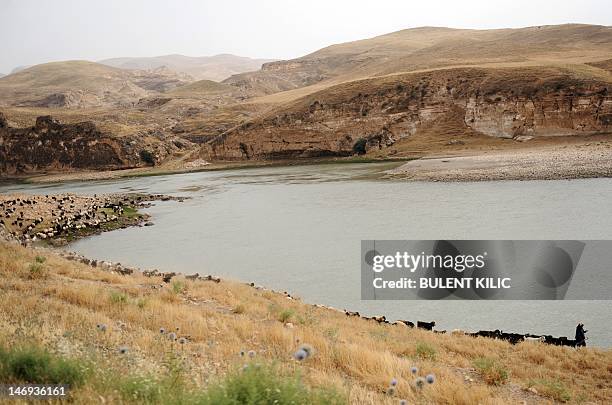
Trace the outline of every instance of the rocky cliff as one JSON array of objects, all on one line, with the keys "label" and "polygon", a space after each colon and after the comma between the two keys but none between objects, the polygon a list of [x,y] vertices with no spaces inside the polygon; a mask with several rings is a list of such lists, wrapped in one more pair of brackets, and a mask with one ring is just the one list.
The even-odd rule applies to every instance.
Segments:
[{"label": "rocky cliff", "polygon": [[418,135],[420,128],[449,114],[462,116],[456,133],[466,133],[466,129],[489,136],[525,140],[533,137],[555,135],[583,135],[612,132],[612,96],[609,82],[589,77],[581,77],[569,71],[553,68],[517,68],[493,69],[460,68],[383,77],[341,84],[303,98],[219,136],[204,146],[204,154],[210,159],[226,160],[247,159],[271,159],[350,155],[388,147],[401,139]]},{"label": "rocky cliff", "polygon": [[152,165],[168,156],[177,147],[171,143],[144,141],[131,136],[118,137],[102,132],[91,122],[64,124],[47,116],[38,117],[34,126],[27,128],[10,128],[4,115],[0,112],[0,175],[13,175],[52,171],[65,171],[86,169],[91,170],[110,170]]}]

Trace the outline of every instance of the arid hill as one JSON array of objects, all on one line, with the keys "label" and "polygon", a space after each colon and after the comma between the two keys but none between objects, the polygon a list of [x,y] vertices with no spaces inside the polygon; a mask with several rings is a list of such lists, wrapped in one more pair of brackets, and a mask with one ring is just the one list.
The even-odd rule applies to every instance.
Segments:
[{"label": "arid hill", "polygon": [[235,74],[259,70],[264,63],[273,61],[269,59],[255,59],[227,54],[222,54],[213,56],[193,57],[176,55],[170,55],[151,57],[134,57],[116,58],[99,61],[102,64],[123,69],[130,69],[147,70],[165,67],[175,72],[187,74],[199,80],[204,79],[216,81],[221,81]]},{"label": "arid hill", "polygon": [[359,79],[397,73],[465,66],[527,66],[580,64],[609,58],[612,53],[612,27],[572,24],[567,25],[532,27],[517,29],[473,30],[427,27],[408,29],[368,39],[329,46],[306,56],[292,60],[267,63],[257,72],[240,74],[227,79],[225,83],[236,85],[261,94],[270,94],[317,84],[328,85]]},{"label": "arid hill", "polygon": [[305,157],[344,156],[376,150],[387,150],[389,156],[396,147],[388,148],[400,140],[424,138],[413,152],[425,153],[429,150],[441,150],[439,142],[428,143],[422,132],[445,134],[444,146],[465,145],[482,136],[528,141],[534,137],[587,135],[610,133],[612,113],[610,55],[612,51],[612,27],[573,24],[498,30],[463,30],[428,27],[404,30],[370,39],[331,46],[297,59],[265,64],[259,72],[237,75],[222,82],[239,87],[250,94],[267,94],[250,100],[270,106],[264,114],[215,138],[204,149],[204,155],[211,159],[279,159]]},{"label": "arid hill", "polygon": [[192,82],[193,78],[175,73],[165,68],[145,71],[130,71],[118,69],[87,61],[66,61],[49,63],[34,66],[4,77],[0,79],[0,105],[11,106],[44,107],[59,107],[74,108],[109,105],[128,106],[153,93],[165,91]]},{"label": "arid hill", "polygon": [[[372,157],[415,157],[441,153],[510,148],[519,143],[528,148],[537,142],[560,143],[566,138],[578,138],[611,133],[612,27],[570,24],[566,25],[493,30],[465,30],[426,27],[405,30],[364,40],[330,46],[298,59],[265,63],[260,71],[235,75],[220,83],[206,79],[196,81],[183,73],[175,73],[172,65],[148,70],[122,69],[85,61],[58,62],[31,67],[0,79],[0,107],[13,127],[31,127],[38,116],[51,115],[67,125],[91,120],[105,134],[161,143],[174,151],[174,143],[190,146],[163,156],[164,165],[174,159],[188,163],[191,159],[212,161],[262,160],[349,156],[367,154]],[[153,67],[168,61],[166,57],[124,62],[127,67]],[[173,60],[195,63],[194,58],[171,56]]]},{"label": "arid hill", "polygon": [[525,141],[534,137],[586,135],[612,132],[612,99],[610,82],[587,75],[580,75],[569,69],[546,67],[522,67],[518,68],[459,68],[386,76],[340,84],[288,103],[213,140],[206,147],[209,159],[270,159],[352,155],[388,148],[400,140],[418,138],[423,130],[436,130],[436,126],[445,125],[436,132],[447,131],[449,145],[463,144],[476,136],[484,135],[495,138],[506,138]]}]

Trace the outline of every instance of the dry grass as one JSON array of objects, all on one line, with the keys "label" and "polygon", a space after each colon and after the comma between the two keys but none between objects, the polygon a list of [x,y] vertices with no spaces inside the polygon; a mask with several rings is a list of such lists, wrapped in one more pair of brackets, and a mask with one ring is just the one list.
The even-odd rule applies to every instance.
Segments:
[{"label": "dry grass", "polygon": [[[278,71],[260,71],[239,75],[245,82],[252,83],[255,90],[264,95],[256,100],[268,103],[285,103],[335,85],[363,79],[409,72],[420,72],[461,67],[481,67],[485,68],[570,65],[577,69],[587,69],[585,63],[597,63],[610,57],[612,31],[611,27],[574,24],[531,27],[514,29],[472,30],[435,27],[423,27],[403,30],[367,39],[333,45],[288,62],[297,66]],[[600,65],[592,65],[597,75],[610,77]],[[303,87],[304,77],[311,77],[314,83]],[[287,91],[277,92],[278,86],[285,87]]]},{"label": "dry grass", "polygon": [[[192,387],[203,387],[244,361],[238,353],[254,349],[261,361],[274,361],[286,372],[299,372],[311,386],[331,386],[346,393],[351,403],[396,403],[401,397],[412,403],[438,403],[455,404],[531,402],[554,400],[609,402],[612,397],[612,352],[591,348],[579,350],[535,344],[510,345],[505,342],[487,339],[445,335],[347,317],[341,312],[311,306],[275,293],[228,281],[219,283],[179,279],[173,284],[163,284],[161,280],[140,275],[120,276],[63,259],[49,252],[38,252],[12,245],[0,244],[0,343],[10,346],[26,342],[43,345],[53,352],[70,357],[94,359],[100,367],[140,375],[160,375],[167,372],[168,352],[182,358]],[[497,386],[487,384],[486,377],[472,366],[478,358],[490,359],[508,372],[508,379]],[[112,394],[99,392],[87,384],[75,391],[75,401],[80,402],[98,401],[100,395],[112,401]],[[301,343],[308,343],[316,349],[316,355],[301,364],[293,360],[291,355]],[[435,374],[436,382],[421,389],[413,388],[412,366],[419,367],[419,375]],[[172,342],[159,333],[161,327],[189,337],[189,343],[182,345]],[[30,267],[33,262],[45,267],[45,278],[31,277]],[[385,393],[393,377],[398,379],[396,394],[391,397]],[[130,348],[127,355],[117,354],[121,345]],[[97,324],[109,325],[107,332],[99,332]],[[294,327],[287,327],[279,319],[292,322]],[[538,394],[527,391],[532,386]]]}]

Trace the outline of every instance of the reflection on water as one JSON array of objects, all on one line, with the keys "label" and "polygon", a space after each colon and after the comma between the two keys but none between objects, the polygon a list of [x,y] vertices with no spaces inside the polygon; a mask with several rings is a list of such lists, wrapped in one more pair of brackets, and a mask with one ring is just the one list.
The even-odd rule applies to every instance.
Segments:
[{"label": "reflection on water", "polygon": [[425,183],[377,180],[375,174],[389,165],[375,164],[342,164],[248,169],[53,185],[8,185],[0,188],[0,192],[23,191],[34,193],[69,192],[81,193],[144,192],[191,196],[186,202],[158,202],[148,210],[156,226],[115,231],[76,242],[69,248],[89,256],[137,266],[189,273],[212,274],[256,283],[294,293],[309,302],[326,304],[370,314],[386,314],[390,319],[435,320],[439,329],[492,329],[571,336],[577,321],[583,321],[589,330],[590,344],[612,347],[612,304],[608,301],[505,302],[495,301],[360,301],[360,240],[365,239],[609,239],[612,226],[609,203],[612,198],[612,179],[557,181],[454,183]]}]

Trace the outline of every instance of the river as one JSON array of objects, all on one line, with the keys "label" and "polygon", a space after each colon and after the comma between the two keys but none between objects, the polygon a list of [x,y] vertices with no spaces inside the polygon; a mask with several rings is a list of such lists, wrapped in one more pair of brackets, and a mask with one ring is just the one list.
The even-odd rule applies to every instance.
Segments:
[{"label": "river", "polygon": [[307,302],[324,304],[394,319],[437,321],[436,329],[489,329],[573,337],[574,326],[581,320],[589,331],[589,345],[612,347],[612,301],[360,301],[360,240],[368,239],[610,239],[612,235],[612,179],[454,183],[383,180],[375,176],[389,164],[325,164],[319,165],[257,168],[58,184],[6,184],[0,187],[0,192],[54,193],[67,192],[87,194],[115,192],[146,192],[192,197],[184,202],[158,202],[147,210],[155,225],[151,227],[123,229],[80,240],[70,245],[69,249],[93,258],[115,261],[134,266],[187,273],[213,274],[223,277],[252,282],[300,296]]}]

